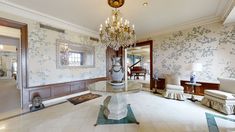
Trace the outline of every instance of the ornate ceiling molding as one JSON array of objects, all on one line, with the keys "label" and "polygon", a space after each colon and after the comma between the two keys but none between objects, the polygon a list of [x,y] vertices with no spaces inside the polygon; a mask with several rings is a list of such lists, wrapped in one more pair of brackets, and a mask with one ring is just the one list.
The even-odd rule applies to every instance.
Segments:
[{"label": "ornate ceiling molding", "polygon": [[190,21],[176,25],[173,25],[167,28],[160,30],[157,31],[153,33],[148,34],[138,37],[138,41],[149,40],[157,36],[166,34],[177,31],[181,30],[185,30],[196,26],[208,25],[209,24],[221,22],[221,25],[225,19],[235,5],[235,0],[227,0],[226,2],[222,1],[218,4],[216,13],[210,16],[200,18]]},{"label": "ornate ceiling molding", "polygon": [[143,36],[139,37],[138,36],[138,41],[142,41],[148,39],[146,40],[150,40],[155,37],[158,36],[181,30],[185,30],[196,26],[208,25],[209,24],[220,22],[222,23],[221,18],[220,16],[216,17],[213,16],[213,17],[208,16],[208,17],[197,19],[187,22],[176,25],[171,26],[167,28],[157,31],[154,33],[147,34]]},{"label": "ornate ceiling molding", "polygon": [[[17,5],[6,0],[0,0],[0,7],[1,5],[0,11],[1,11],[26,18],[41,22],[42,23],[55,26],[61,28],[76,32],[95,37],[98,37],[98,31],[96,31],[71,23],[43,13],[33,10],[27,8],[22,6]],[[138,40],[141,40],[155,36],[165,34],[176,31],[185,29],[190,28],[194,26],[203,25],[224,21],[227,16],[231,10],[231,9],[235,4],[235,0],[228,0],[225,4],[220,2],[218,5],[216,13],[210,16],[202,18],[197,19],[180,24],[176,25],[173,25],[167,28],[160,30],[156,31],[155,33],[147,34],[142,36],[138,36]]]},{"label": "ornate ceiling molding", "polygon": [[224,21],[227,17],[235,5],[235,0],[227,0],[227,2],[223,11],[222,12],[221,19]]}]

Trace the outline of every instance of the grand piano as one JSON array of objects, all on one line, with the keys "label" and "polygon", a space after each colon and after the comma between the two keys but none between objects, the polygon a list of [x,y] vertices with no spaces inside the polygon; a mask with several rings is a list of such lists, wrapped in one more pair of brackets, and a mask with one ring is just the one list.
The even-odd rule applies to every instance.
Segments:
[{"label": "grand piano", "polygon": [[130,68],[130,72],[129,75],[131,79],[133,75],[134,76],[134,80],[137,79],[139,79],[140,76],[143,76],[145,81],[146,77],[147,70],[146,69],[140,66],[135,66]]}]

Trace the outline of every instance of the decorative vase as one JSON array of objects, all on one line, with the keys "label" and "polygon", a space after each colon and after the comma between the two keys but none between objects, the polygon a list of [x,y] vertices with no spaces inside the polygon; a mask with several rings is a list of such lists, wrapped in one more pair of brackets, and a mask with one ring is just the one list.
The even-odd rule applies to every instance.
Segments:
[{"label": "decorative vase", "polygon": [[196,76],[194,72],[192,72],[190,76],[190,83],[196,83]]},{"label": "decorative vase", "polygon": [[124,71],[124,70],[120,63],[121,57],[114,57],[112,58],[112,62],[111,75],[112,79],[111,83],[123,83]]}]

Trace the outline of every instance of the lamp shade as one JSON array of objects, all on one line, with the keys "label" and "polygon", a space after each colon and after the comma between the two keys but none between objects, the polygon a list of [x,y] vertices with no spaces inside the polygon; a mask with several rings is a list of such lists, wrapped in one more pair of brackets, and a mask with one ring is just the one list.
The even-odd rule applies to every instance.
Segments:
[{"label": "lamp shade", "polygon": [[200,63],[193,63],[189,65],[189,70],[194,71],[202,71],[202,64]]}]

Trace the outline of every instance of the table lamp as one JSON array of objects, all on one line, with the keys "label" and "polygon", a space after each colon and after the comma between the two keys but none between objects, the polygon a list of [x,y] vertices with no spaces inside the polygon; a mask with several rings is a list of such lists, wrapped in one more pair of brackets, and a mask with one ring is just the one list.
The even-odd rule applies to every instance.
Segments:
[{"label": "table lamp", "polygon": [[196,83],[196,72],[201,71],[202,71],[202,64],[200,63],[194,63],[190,64],[189,68],[191,72],[190,77],[190,83]]}]

